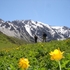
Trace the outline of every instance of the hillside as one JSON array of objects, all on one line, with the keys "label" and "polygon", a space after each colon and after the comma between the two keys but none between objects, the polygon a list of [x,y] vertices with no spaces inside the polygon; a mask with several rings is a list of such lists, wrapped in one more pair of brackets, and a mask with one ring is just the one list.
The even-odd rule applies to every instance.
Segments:
[{"label": "hillside", "polygon": [[11,37],[6,35],[1,32],[0,33],[0,49],[3,48],[11,48],[24,44],[28,43],[27,42],[23,40],[17,39],[19,38]]},{"label": "hillside", "polygon": [[68,40],[58,41],[56,41],[56,40],[48,42],[42,43],[43,42],[32,44],[27,44],[20,46],[17,47],[12,49],[13,50],[4,50],[0,52],[0,70],[21,70],[18,65],[18,63],[21,57],[22,58],[27,58],[29,61],[30,66],[29,67],[27,70],[59,70],[59,68],[58,64],[55,60],[51,60],[50,57],[49,53],[54,50],[59,48],[61,52],[64,52],[63,55],[65,57],[60,60],[62,70],[70,70],[70,39],[66,39]]}]

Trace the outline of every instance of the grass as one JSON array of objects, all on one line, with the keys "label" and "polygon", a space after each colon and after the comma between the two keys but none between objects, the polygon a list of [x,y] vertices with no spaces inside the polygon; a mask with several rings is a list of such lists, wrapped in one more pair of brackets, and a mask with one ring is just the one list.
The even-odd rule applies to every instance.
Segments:
[{"label": "grass", "polygon": [[28,43],[26,41],[22,40],[12,37],[7,36],[1,32],[0,33],[0,51],[4,49],[11,49],[20,45]]},{"label": "grass", "polygon": [[30,68],[29,66],[28,70],[59,70],[59,68],[58,64],[54,61],[50,60],[50,57],[49,52],[52,51],[57,48],[60,48],[61,51],[64,51],[64,57],[66,57],[61,60],[61,64],[62,70],[70,70],[70,39],[66,39],[68,40],[58,41],[54,40],[56,41],[45,42],[47,43],[42,43],[28,44],[23,44],[23,45],[12,48],[12,50],[7,50],[7,49],[0,51],[0,70],[20,70],[19,66],[18,68],[18,63],[20,58],[24,58],[23,57],[28,59],[30,63]]}]

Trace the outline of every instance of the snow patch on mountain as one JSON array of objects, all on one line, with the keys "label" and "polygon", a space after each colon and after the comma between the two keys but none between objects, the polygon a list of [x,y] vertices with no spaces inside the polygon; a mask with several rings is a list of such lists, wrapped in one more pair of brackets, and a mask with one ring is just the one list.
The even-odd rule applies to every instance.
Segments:
[{"label": "snow patch on mountain", "polygon": [[31,29],[30,31],[31,27],[32,26],[26,25],[25,26],[26,31],[31,35],[29,36],[32,36]]}]

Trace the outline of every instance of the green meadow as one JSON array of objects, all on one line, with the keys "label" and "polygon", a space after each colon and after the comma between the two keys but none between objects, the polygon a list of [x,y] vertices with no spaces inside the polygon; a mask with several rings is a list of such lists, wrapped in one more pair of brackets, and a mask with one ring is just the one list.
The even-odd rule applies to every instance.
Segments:
[{"label": "green meadow", "polygon": [[15,47],[18,47],[20,45],[28,43],[27,42],[23,40],[22,40],[12,37],[7,36],[1,32],[0,33],[0,51],[4,50],[5,49],[11,49]]},{"label": "green meadow", "polygon": [[4,34],[0,34],[0,70],[21,70],[18,65],[19,59],[22,58],[27,58],[29,61],[30,67],[26,70],[59,70],[59,66],[57,62],[55,61],[50,59],[50,57],[49,53],[55,49],[59,49],[58,48],[63,52],[64,50],[64,55],[63,53],[64,58],[60,60],[62,70],[70,70],[70,39],[65,40],[61,41],[56,41],[56,40],[48,42],[43,43],[45,42],[33,43],[31,43],[29,44],[24,41],[19,40],[15,38],[5,36]]}]

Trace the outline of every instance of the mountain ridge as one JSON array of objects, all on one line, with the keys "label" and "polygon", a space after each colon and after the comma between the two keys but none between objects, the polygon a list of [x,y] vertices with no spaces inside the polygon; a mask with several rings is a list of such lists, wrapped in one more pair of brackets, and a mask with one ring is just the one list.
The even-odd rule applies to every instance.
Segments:
[{"label": "mountain ridge", "polygon": [[48,36],[47,38],[48,42],[50,40],[63,40],[70,37],[70,28],[66,27],[67,26],[63,26],[57,27],[59,26],[55,27],[57,26],[51,26],[47,24],[37,21],[29,20],[19,20],[9,21],[5,21],[1,19],[0,20],[0,31],[5,34],[9,36],[11,36],[16,37],[20,39],[24,39],[26,41],[30,42],[34,42],[34,35],[37,35],[38,37],[38,41],[42,41],[42,33],[45,32],[46,32]]}]

